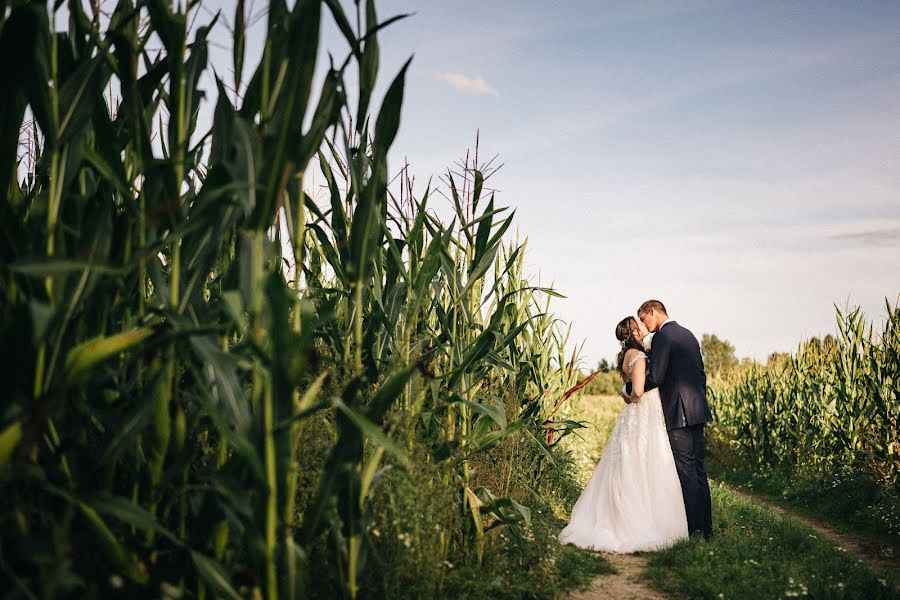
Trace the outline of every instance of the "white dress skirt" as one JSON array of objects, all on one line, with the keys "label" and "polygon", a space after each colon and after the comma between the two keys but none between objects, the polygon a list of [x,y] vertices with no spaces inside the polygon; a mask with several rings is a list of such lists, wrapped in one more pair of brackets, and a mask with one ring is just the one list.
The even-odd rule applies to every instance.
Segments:
[{"label": "white dress skirt", "polygon": [[667,433],[658,388],[644,394],[639,402],[626,405],[619,416],[598,466],[573,508],[569,523],[559,535],[559,542],[597,551],[623,553],[661,549],[689,536],[682,493]]}]

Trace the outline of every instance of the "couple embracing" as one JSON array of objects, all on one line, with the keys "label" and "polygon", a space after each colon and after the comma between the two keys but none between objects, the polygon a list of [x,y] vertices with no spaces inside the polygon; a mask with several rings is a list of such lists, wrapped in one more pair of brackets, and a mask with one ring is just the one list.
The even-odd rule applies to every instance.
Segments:
[{"label": "couple embracing", "polygon": [[620,414],[596,470],[573,508],[569,524],[559,534],[560,542],[598,551],[624,553],[660,549],[690,535],[710,536],[712,532],[710,492],[704,462],[704,424],[712,419],[706,399],[706,377],[698,341],[691,332],[669,318],[663,303],[651,299],[639,307],[637,317],[625,317],[616,328],[616,336],[622,346],[617,358],[617,369],[626,383],[621,394],[627,405]]}]

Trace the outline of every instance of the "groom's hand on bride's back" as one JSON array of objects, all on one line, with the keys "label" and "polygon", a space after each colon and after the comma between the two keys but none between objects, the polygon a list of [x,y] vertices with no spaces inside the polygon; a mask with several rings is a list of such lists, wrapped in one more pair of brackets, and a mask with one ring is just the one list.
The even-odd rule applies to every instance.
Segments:
[{"label": "groom's hand on bride's back", "polygon": [[624,383],[621,392],[621,396],[623,400],[627,403],[631,403],[632,383],[628,382]]}]

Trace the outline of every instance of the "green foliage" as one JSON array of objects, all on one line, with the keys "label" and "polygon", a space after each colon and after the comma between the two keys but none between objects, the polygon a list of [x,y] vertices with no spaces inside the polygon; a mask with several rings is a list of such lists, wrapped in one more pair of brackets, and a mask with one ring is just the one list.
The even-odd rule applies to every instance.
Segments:
[{"label": "green foliage", "polygon": [[[602,557],[570,547],[561,547],[555,537],[564,525],[548,503],[567,485],[576,488],[567,469],[552,469],[540,483],[541,495],[536,497],[528,488],[534,483],[533,462],[536,458],[521,439],[511,438],[471,462],[474,489],[496,489],[528,505],[531,510],[530,525],[510,528],[497,521],[485,526],[483,554],[479,563],[477,556],[459,552],[460,535],[467,517],[459,511],[458,487],[448,475],[445,462],[416,462],[407,473],[390,468],[383,471],[371,500],[371,521],[366,529],[370,543],[364,587],[368,598],[552,598],[587,583],[596,576],[610,571],[610,564]],[[566,460],[565,454],[554,448],[554,454],[560,463]],[[322,589],[320,598],[332,597],[333,592]],[[423,455],[414,447],[412,454]]]},{"label": "green foliage", "polygon": [[621,376],[614,370],[601,371],[584,387],[584,392],[589,395],[610,396],[619,396],[623,383]]},{"label": "green foliage", "polygon": [[646,575],[655,587],[672,594],[693,598],[767,598],[805,596],[816,598],[895,598],[896,580],[892,575],[873,571],[805,525],[744,499],[720,484],[712,487],[714,534],[709,543],[695,537],[650,555],[650,565]]},{"label": "green foliage", "polygon": [[900,552],[900,494],[897,489],[875,480],[867,473],[849,465],[827,474],[793,469],[787,466],[758,466],[734,454],[733,450],[716,441],[717,431],[707,436],[708,451],[708,470],[713,478],[723,480],[766,497],[795,511],[825,521],[838,528],[849,530],[870,540],[887,556]]},{"label": "green foliage", "polygon": [[701,352],[706,372],[711,376],[715,376],[723,373],[737,365],[738,361],[735,355],[735,348],[729,341],[718,338],[715,334],[703,334],[701,342]]},{"label": "green foliage", "polygon": [[898,459],[900,411],[896,384],[900,377],[900,312],[887,303],[887,318],[878,334],[858,309],[837,313],[838,337],[828,336],[822,341],[814,339],[801,344],[796,354],[771,355],[766,365],[754,363],[740,365],[710,384],[709,395],[716,420],[709,439],[710,470],[713,475],[763,493],[798,510],[852,530],[895,549],[900,547],[900,463]]},{"label": "green foliage", "polygon": [[[447,530],[439,556],[474,572],[491,563],[500,588],[515,578],[498,558],[512,552],[514,572],[533,569],[550,595],[562,575],[553,566],[553,528],[533,503],[570,479],[556,444],[578,425],[553,415],[576,381],[563,330],[548,308],[555,291],[531,286],[523,269],[524,246],[502,241],[513,220],[483,194],[486,176],[476,164],[448,180],[457,217],[448,226],[428,211],[428,196],[400,204],[388,189],[387,155],[400,123],[406,64],[393,79],[377,112],[368,113],[379,65],[377,35],[393,18],[379,23],[371,0],[356,32],[337,1],[270,2],[263,55],[246,84],[240,81],[245,28],[241,2],[233,29],[234,88],[243,91],[236,106],[220,81],[211,132],[197,132],[197,115],[207,96],[199,83],[208,66],[207,37],[216,17],[205,23],[197,5],[120,0],[109,17],[69,1],[69,31],[55,33],[46,3],[18,0],[0,14],[3,79],[0,202],[0,328],[6,401],[0,414],[0,586],[26,597],[158,597],[169,593],[205,597],[357,597],[388,589],[375,556],[393,551],[373,536],[373,525],[390,515],[400,532],[443,523]],[[349,44],[346,59],[327,68],[319,90],[313,90],[321,29],[329,14]],[[37,149],[33,170],[16,163],[14,152],[27,110],[35,120],[26,130]],[[416,577],[430,577],[430,555],[401,546],[396,562]],[[329,192],[325,211],[306,192],[303,184],[315,156]],[[344,76],[356,67],[360,84],[355,104],[345,97]],[[103,94],[110,84],[122,90],[118,103]],[[449,576],[445,590],[462,590],[462,580]],[[496,545],[499,535],[518,540],[513,548]],[[428,502],[432,513],[417,518],[414,508]],[[355,131],[348,124],[353,105],[358,110]],[[163,45],[159,53],[147,50],[151,38]]]},{"label": "green foliage", "polygon": [[900,475],[900,404],[896,382],[900,380],[900,311],[887,302],[887,316],[877,336],[858,308],[846,313],[837,310],[838,343],[802,345],[796,354],[785,358],[774,358],[765,366],[750,364],[737,369],[721,380],[710,383],[709,394],[714,414],[727,438],[733,440],[737,449],[755,464],[783,464],[829,473],[849,468],[864,472],[887,486],[896,484]]}]

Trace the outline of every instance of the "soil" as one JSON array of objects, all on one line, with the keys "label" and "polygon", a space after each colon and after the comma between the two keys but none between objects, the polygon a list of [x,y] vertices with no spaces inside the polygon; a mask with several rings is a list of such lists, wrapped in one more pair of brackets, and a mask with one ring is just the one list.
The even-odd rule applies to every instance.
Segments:
[{"label": "soil", "polygon": [[666,596],[650,587],[640,580],[640,576],[647,566],[648,558],[644,556],[629,554],[612,554],[602,553],[603,557],[607,559],[616,568],[617,573],[610,575],[605,575],[594,579],[588,589],[570,594],[569,599],[574,600],[618,600],[641,599],[664,600]]}]

